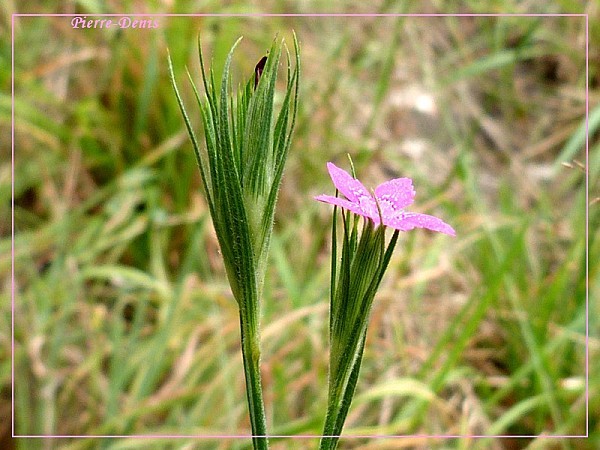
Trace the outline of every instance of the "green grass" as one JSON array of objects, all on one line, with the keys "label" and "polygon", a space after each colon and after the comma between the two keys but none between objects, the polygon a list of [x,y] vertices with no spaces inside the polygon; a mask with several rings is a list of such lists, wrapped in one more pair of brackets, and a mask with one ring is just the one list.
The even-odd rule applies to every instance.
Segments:
[{"label": "green grass", "polygon": [[[193,106],[193,93],[185,77],[185,65],[198,78],[196,38],[200,31],[206,58],[219,68],[236,37],[244,35],[232,65],[234,84],[246,78],[278,32],[290,45],[292,28],[301,42],[303,75],[298,120],[279,198],[262,316],[262,369],[269,431],[274,434],[319,434],[325,416],[327,386],[330,209],[312,200],[313,195],[333,192],[324,166],[327,161],[342,163],[351,152],[358,173],[372,186],[395,176],[413,177],[417,192],[415,208],[439,216],[458,231],[455,239],[419,230],[403,233],[374,303],[357,392],[344,429],[345,435],[386,434],[585,434],[585,177],[573,159],[585,164],[585,96],[584,21],[580,18],[204,18],[162,18],[158,30],[74,30],[62,19],[20,18],[16,35],[15,220],[15,425],[17,434],[249,434],[236,304],[229,290],[194,157],[168,77],[166,53],[168,47],[185,103]],[[599,410],[598,273],[600,202],[589,206],[590,370],[589,440],[519,439],[341,439],[341,449],[594,449],[600,445]],[[250,449],[250,439],[0,439],[1,449]],[[0,221],[0,311],[0,431],[10,437],[10,400],[10,220]],[[590,201],[599,196],[600,153],[597,60],[590,59]],[[10,218],[10,151],[7,138],[0,147],[0,212]],[[519,3],[466,1],[461,12],[544,12],[541,2],[524,11]],[[1,65],[0,125],[5,136],[10,132],[9,63]],[[398,11],[387,2],[357,11],[406,12],[457,12],[436,1]],[[272,439],[272,449],[316,448],[318,439]],[[279,11],[279,4],[249,7],[234,2],[221,12]],[[201,6],[176,1],[172,13],[220,9],[216,2]],[[343,10],[312,1],[294,12]],[[419,98],[436,102],[433,112],[418,112],[411,102]],[[85,2],[76,6],[86,13],[107,12]],[[562,5],[564,12],[590,12],[582,6]],[[598,28],[590,16],[591,43],[597,42]],[[201,136],[199,112],[188,108]],[[11,49],[2,44],[0,54],[8,63]],[[8,37],[7,18],[0,33]]]}]

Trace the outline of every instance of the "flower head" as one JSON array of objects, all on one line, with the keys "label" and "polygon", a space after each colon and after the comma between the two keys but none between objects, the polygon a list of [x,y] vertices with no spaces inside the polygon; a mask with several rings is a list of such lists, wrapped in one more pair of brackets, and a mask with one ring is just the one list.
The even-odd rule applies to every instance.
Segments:
[{"label": "flower head", "polygon": [[347,198],[345,199],[328,195],[320,195],[315,197],[316,200],[342,207],[354,213],[370,219],[377,225],[383,220],[383,225],[402,231],[406,231],[416,228],[424,228],[453,236],[456,236],[455,230],[449,225],[436,217],[424,214],[405,211],[404,208],[412,204],[416,195],[410,178],[399,178],[390,180],[381,184],[374,190],[374,198],[361,182],[342,169],[329,162],[327,167],[332,180],[337,190]]}]

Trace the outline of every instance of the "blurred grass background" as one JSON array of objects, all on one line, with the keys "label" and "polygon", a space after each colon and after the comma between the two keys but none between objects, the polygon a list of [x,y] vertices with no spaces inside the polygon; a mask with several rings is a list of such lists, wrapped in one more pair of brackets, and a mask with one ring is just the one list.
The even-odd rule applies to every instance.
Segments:
[{"label": "blurred grass background", "polygon": [[[196,40],[198,32],[217,72],[236,37],[245,36],[234,57],[234,80],[246,79],[277,33],[291,43],[292,28],[300,40],[303,75],[298,122],[279,201],[263,313],[263,376],[271,434],[319,434],[324,417],[327,375],[327,319],[330,209],[312,200],[313,195],[333,192],[324,163],[346,164],[346,152],[352,155],[361,178],[373,186],[394,176],[413,177],[417,191],[415,210],[440,216],[458,231],[455,239],[419,230],[403,234],[374,305],[360,380],[345,428],[346,435],[454,434],[585,435],[585,174],[585,19],[580,17],[425,17],[162,17],[156,30],[73,30],[69,18],[20,17],[15,20],[15,430],[17,434],[248,434],[249,428],[240,353],[237,309],[229,290],[201,188],[193,153],[167,76],[166,53],[170,49],[177,77],[201,133],[184,66],[199,77]],[[590,13],[590,149],[589,172],[590,402],[589,439],[435,439],[424,437],[341,440],[341,449],[600,449],[598,306],[599,140],[599,2],[465,1],[450,5],[433,0],[399,6],[389,1],[351,5],[313,1],[301,2],[118,2],[70,1],[57,8],[38,2],[1,4],[0,124],[2,131],[0,178],[0,296],[0,449],[248,449],[250,439],[10,439],[11,395],[10,347],[11,317],[10,13],[16,12],[97,14],[127,12],[168,13],[350,12],[411,13]],[[316,439],[273,439],[273,449],[315,448]]]}]

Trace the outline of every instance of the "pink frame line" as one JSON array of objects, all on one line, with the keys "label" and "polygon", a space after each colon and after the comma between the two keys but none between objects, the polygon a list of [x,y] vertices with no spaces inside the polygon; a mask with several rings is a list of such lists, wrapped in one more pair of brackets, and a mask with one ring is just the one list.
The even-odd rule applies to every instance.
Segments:
[{"label": "pink frame line", "polygon": [[[14,67],[15,17],[119,17],[123,16],[136,17],[585,17],[585,72],[586,76],[585,129],[585,151],[586,155],[585,180],[585,215],[586,219],[585,234],[586,251],[585,255],[586,285],[585,312],[586,319],[585,328],[585,369],[586,419],[584,435],[427,435],[420,434],[406,435],[341,435],[342,438],[423,438],[436,440],[466,438],[539,438],[562,439],[589,437],[589,257],[589,83],[589,14],[559,13],[540,14],[526,13],[505,14],[501,13],[468,13],[456,14],[426,13],[407,14],[379,13],[249,13],[226,14],[222,13],[178,14],[130,14],[126,13],[88,14],[57,13],[52,14],[28,13],[13,13],[11,20],[11,399],[12,405],[11,418],[12,438],[127,438],[150,439],[176,439],[193,438],[216,439],[247,439],[255,436],[249,435],[171,435],[167,434],[113,435],[15,435],[15,388],[14,355],[15,341],[14,336],[15,319],[14,242],[14,162],[15,150],[14,129],[15,122],[14,101],[15,97],[14,82]],[[268,435],[272,438],[317,439],[322,435]]]}]

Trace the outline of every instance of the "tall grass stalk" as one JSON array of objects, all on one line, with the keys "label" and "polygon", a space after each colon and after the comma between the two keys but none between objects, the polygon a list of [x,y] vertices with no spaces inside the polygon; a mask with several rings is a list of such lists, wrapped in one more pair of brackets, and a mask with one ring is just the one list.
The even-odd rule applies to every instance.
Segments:
[{"label": "tall grass stalk", "polygon": [[275,92],[279,62],[284,44],[275,39],[266,57],[260,60],[248,81],[233,94],[230,87],[230,66],[234,50],[241,38],[232,47],[225,62],[219,91],[215,83],[213,68],[206,74],[200,41],[198,42],[200,63],[205,94],[203,99],[189,75],[202,116],[206,148],[204,152],[199,144],[174,78],[172,64],[169,59],[171,79],[195,152],[208,205],[220,246],[231,289],[239,307],[242,355],[254,449],[268,449],[268,441],[260,369],[260,313],[262,292],[277,196],[294,126],[298,99],[299,53],[297,40],[294,35],[295,57],[296,66],[292,72],[289,52],[288,56],[286,91],[279,113],[275,119]]}]

